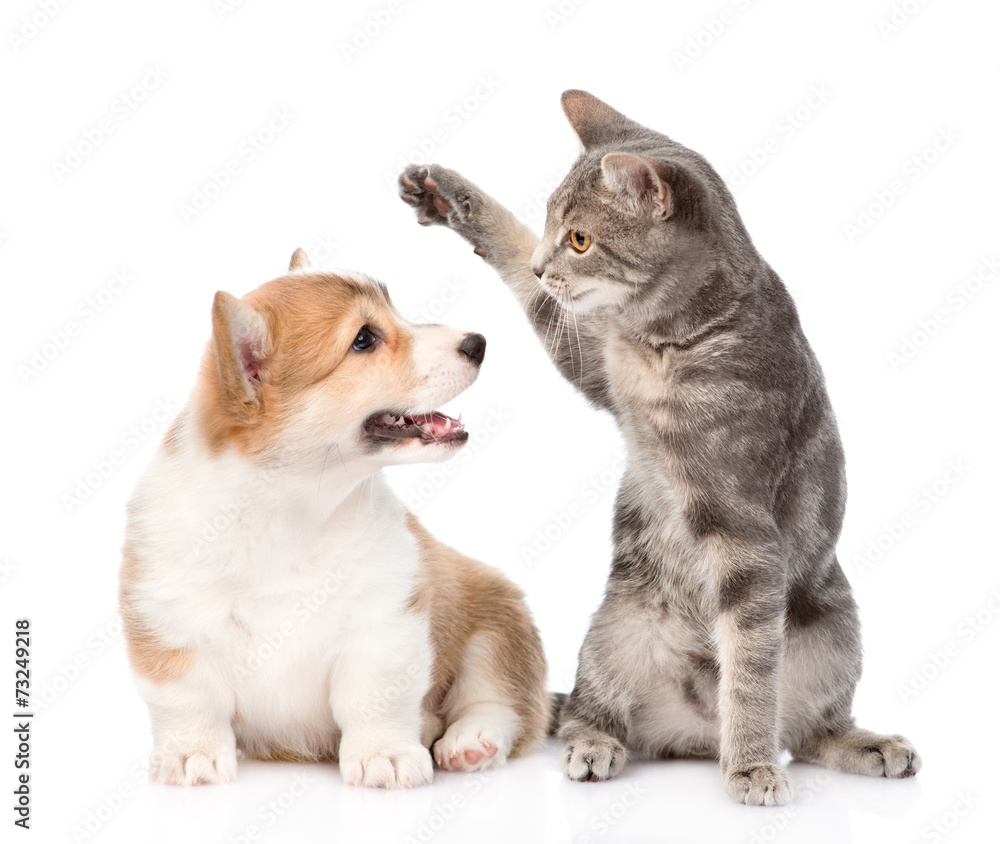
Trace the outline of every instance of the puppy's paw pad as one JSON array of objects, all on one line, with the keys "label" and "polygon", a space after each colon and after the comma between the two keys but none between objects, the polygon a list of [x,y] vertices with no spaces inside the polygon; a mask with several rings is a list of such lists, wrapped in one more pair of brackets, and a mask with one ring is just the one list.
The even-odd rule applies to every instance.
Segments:
[{"label": "puppy's paw pad", "polygon": [[790,779],[786,770],[777,764],[761,764],[730,772],[726,776],[726,790],[736,802],[756,806],[780,806],[788,803],[792,795]]},{"label": "puppy's paw pad", "polygon": [[346,756],[342,754],[340,764],[342,775],[349,785],[376,788],[411,788],[429,784],[432,779],[432,764],[430,755],[424,747],[418,746],[397,751],[386,751],[354,756]]},{"label": "puppy's paw pad", "polygon": [[893,778],[908,778],[913,776],[921,769],[922,761],[912,744],[905,737],[897,735],[884,737],[878,741],[863,748],[862,753],[866,755],[862,761],[863,770],[869,775]]},{"label": "puppy's paw pad", "polygon": [[609,779],[621,772],[626,760],[626,754],[624,746],[614,738],[601,734],[590,737],[579,738],[564,747],[563,762],[564,773],[571,779],[577,781],[597,781]]},{"label": "puppy's paw pad", "polygon": [[227,752],[213,753],[196,750],[186,753],[162,751],[155,751],[150,770],[150,780],[157,783],[185,786],[228,783],[236,779],[237,765],[235,752]]},{"label": "puppy's paw pad", "polygon": [[435,760],[440,769],[455,772],[473,772],[504,764],[509,751],[508,742],[500,731],[488,725],[457,722],[450,726],[444,735],[435,744],[433,750]]}]

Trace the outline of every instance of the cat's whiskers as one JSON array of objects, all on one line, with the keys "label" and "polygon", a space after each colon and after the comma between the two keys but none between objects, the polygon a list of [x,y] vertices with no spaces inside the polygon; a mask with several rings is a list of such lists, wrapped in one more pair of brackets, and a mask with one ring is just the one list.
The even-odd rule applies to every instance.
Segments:
[{"label": "cat's whiskers", "polygon": [[[583,352],[578,323],[575,308],[571,303],[570,311],[573,321],[573,325],[577,343],[577,347],[580,357],[580,372],[577,378],[577,386],[582,389],[583,365]],[[575,364],[573,364],[573,369],[574,375],[576,375]],[[571,359],[572,364],[572,345],[570,345]]]}]

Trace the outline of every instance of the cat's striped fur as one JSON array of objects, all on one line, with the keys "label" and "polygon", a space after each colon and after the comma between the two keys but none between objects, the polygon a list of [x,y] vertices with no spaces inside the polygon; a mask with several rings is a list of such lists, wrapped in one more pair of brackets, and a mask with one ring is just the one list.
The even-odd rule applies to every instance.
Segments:
[{"label": "cat's striped fur", "polygon": [[855,728],[850,709],[861,670],[860,628],[855,602],[835,552],[846,500],[843,451],[823,378],[785,285],[755,249],[723,180],[701,156],[660,134],[646,129],[583,91],[564,93],[563,108],[582,144],[581,155],[549,201],[545,232],[541,242],[504,208],[460,175],[438,166],[411,166],[401,175],[401,196],[416,207],[421,222],[446,224],[470,241],[514,291],[561,372],[597,406],[613,413],[627,441],[629,462],[615,504],[612,566],[606,592],[581,649],[576,685],[564,708],[559,735],[565,743],[564,770],[574,780],[606,779],[622,770],[627,748],[647,756],[718,755],[729,794],[747,804],[780,805],[790,798],[789,777],[778,761],[781,750],[840,770],[889,777],[911,777],[921,765],[918,755],[903,737],[877,735]]}]

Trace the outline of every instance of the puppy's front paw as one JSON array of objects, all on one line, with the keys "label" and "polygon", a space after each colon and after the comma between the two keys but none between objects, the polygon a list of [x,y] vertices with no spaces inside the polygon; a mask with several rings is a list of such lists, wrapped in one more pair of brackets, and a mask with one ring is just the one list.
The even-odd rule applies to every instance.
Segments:
[{"label": "puppy's front paw", "polygon": [[434,745],[433,750],[434,758],[440,768],[449,771],[473,772],[504,764],[509,750],[509,742],[502,732],[487,724],[478,723],[470,719],[455,721]]},{"label": "puppy's front paw", "polygon": [[725,776],[727,793],[737,802],[757,806],[778,806],[788,804],[792,794],[789,776],[786,770],[777,764],[761,764],[728,772]]},{"label": "puppy's front paw", "polygon": [[163,784],[191,786],[195,785],[228,783],[235,779],[237,770],[237,761],[235,751],[228,750],[219,752],[196,750],[182,752],[175,749],[159,748],[152,754],[150,768],[150,781]]},{"label": "puppy's front paw", "polygon": [[594,729],[587,734],[576,736],[564,745],[563,766],[564,773],[571,779],[578,781],[597,781],[609,779],[621,772],[626,760],[626,752],[624,747],[618,740]]},{"label": "puppy's front paw", "polygon": [[482,218],[486,203],[481,192],[458,173],[435,164],[427,166],[410,164],[399,176],[399,191],[401,199],[414,207],[417,214],[418,222],[424,225],[438,224],[447,225],[470,241],[481,256],[486,257],[487,252],[482,226]]},{"label": "puppy's front paw", "polygon": [[340,768],[343,778],[349,785],[379,788],[410,788],[428,784],[432,781],[432,762],[428,750],[419,744],[397,750],[385,750],[367,753],[346,753],[341,748]]}]

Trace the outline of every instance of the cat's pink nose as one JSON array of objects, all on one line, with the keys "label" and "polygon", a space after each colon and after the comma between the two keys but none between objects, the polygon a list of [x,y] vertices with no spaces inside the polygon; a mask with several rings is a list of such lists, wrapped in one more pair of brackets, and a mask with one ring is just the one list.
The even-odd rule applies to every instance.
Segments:
[{"label": "cat's pink nose", "polygon": [[544,254],[540,243],[533,253],[530,264],[531,270],[539,279],[543,276],[545,269]]}]

